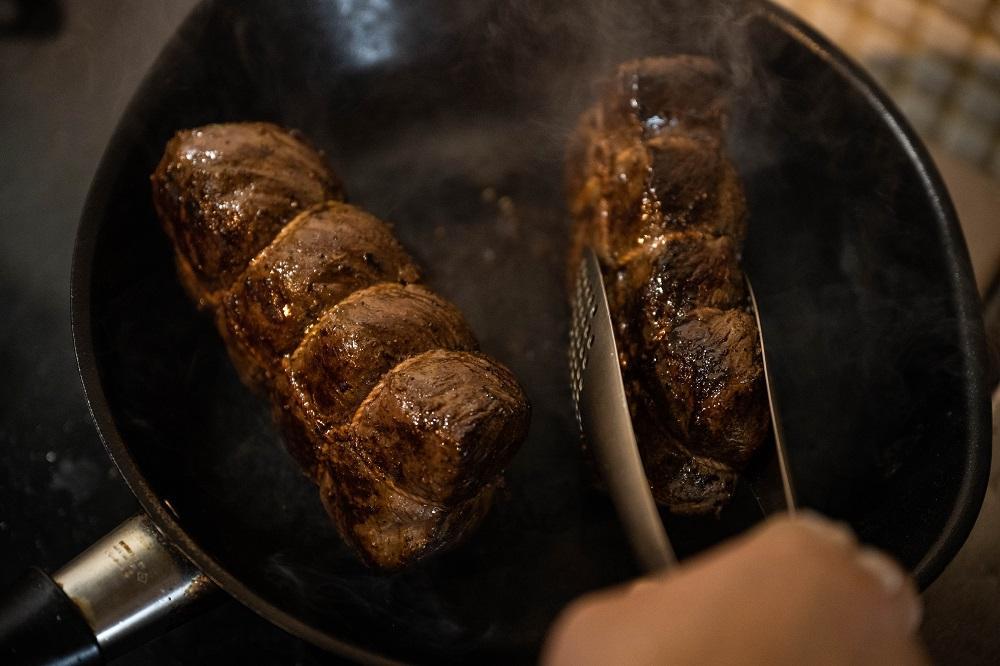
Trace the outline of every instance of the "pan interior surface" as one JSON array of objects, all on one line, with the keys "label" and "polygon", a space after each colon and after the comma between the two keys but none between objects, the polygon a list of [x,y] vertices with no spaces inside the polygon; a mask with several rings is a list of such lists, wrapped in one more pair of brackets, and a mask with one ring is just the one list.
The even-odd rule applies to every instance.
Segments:
[{"label": "pan interior surface", "polygon": [[[162,55],[124,116],[94,184],[82,227],[75,279],[90,298],[74,302],[83,375],[103,438],[141,502],[207,572],[266,617],[328,648],[344,645],[406,661],[534,661],[548,625],[562,606],[584,591],[620,582],[637,573],[609,501],[596,489],[580,452],[568,385],[565,262],[570,231],[562,189],[564,146],[577,118],[616,63],[633,57],[688,52],[711,54],[729,64],[734,81],[731,151],[746,184],[751,216],[745,263],[760,301],[796,486],[803,503],[849,521],[865,540],[886,548],[928,583],[962,542],[978,509],[988,466],[988,402],[981,372],[982,340],[968,260],[949,205],[894,119],[849,68],[832,67],[829,54],[768,8],[694,2],[544,3],[406,1],[278,3],[253,0],[200,5]],[[172,133],[201,123],[266,119],[301,130],[327,154],[353,201],[394,224],[397,236],[422,264],[434,289],[460,306],[486,351],[510,367],[523,383],[534,408],[531,431],[486,522],[466,544],[403,573],[379,576],[358,563],[330,525],[315,490],[283,451],[267,405],[241,385],[209,320],[197,314],[176,280],[171,251],[152,210],[148,178]],[[742,497],[718,519],[666,519],[680,554],[694,552],[760,518],[751,504]]]}]

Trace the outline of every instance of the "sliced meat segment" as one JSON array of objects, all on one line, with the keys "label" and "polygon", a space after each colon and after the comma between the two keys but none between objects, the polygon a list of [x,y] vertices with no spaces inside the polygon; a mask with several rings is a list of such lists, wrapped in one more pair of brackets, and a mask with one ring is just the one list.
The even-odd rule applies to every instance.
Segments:
[{"label": "sliced meat segment", "polygon": [[274,238],[286,223],[304,209],[328,200],[343,199],[340,183],[318,152],[301,138],[269,123],[236,123],[210,125],[177,133],[168,143],[163,157],[152,177],[154,204],[166,231],[174,244],[180,277],[186,289],[200,307],[214,308],[221,294],[246,267],[250,260]]},{"label": "sliced meat segment", "polygon": [[643,366],[653,369],[655,379],[646,384],[663,410],[660,417],[663,429],[675,434],[689,452],[707,457],[737,469],[741,468],[766,434],[770,418],[766,409],[766,395],[763,381],[758,332],[752,315],[740,309],[719,310],[712,308],[699,308],[680,320],[671,330],[647,347],[652,353]]},{"label": "sliced meat segment", "polygon": [[[349,426],[335,429],[322,453],[320,482],[325,502],[345,534],[356,535],[355,546],[365,559],[390,570],[431,548],[441,548],[476,523],[488,504],[502,470],[527,432],[529,414],[526,398],[510,372],[481,354],[435,350],[412,357],[389,371],[360,407]],[[389,526],[406,538],[378,536]]]},{"label": "sliced meat segment", "polygon": [[[333,427],[348,424],[357,409],[386,372],[412,356],[435,349],[474,351],[478,347],[474,337],[458,310],[450,303],[420,285],[379,284],[359,291],[325,312],[307,332],[302,342],[287,361],[287,383],[280,385],[278,391],[284,394],[284,412],[294,421],[288,439],[293,445],[293,453],[310,469],[314,468],[313,451],[319,444],[314,437]],[[308,424],[311,446],[294,433],[301,432],[298,423]]]},{"label": "sliced meat segment", "polygon": [[386,571],[398,570],[413,562],[456,545],[478,526],[489,510],[497,482],[482,487],[479,492],[466,500],[447,506],[432,503],[399,490],[376,469],[369,468],[364,461],[345,453],[327,461],[319,469],[318,483],[323,504],[344,539],[368,565]]},{"label": "sliced meat segment", "polygon": [[671,132],[718,137],[726,128],[729,104],[727,76],[717,61],[709,58],[691,55],[681,55],[668,58],[663,57],[645,58],[624,63],[619,67],[608,94],[601,101],[609,119],[606,125],[613,129],[624,124],[640,126],[645,137],[652,137]]},{"label": "sliced meat segment", "polygon": [[672,230],[685,229],[698,229],[714,235],[728,234],[741,246],[746,230],[746,209],[742,185],[734,168],[721,152],[720,140],[676,133],[664,133],[646,142],[651,167],[647,178],[648,198],[655,203],[648,206],[650,212],[635,238],[650,238]]},{"label": "sliced meat segment", "polygon": [[735,241],[729,236],[718,236],[696,231],[670,232],[645,243],[624,258],[624,263],[613,273],[609,273],[607,283],[609,306],[620,315],[619,331],[636,330],[635,343],[646,344],[656,339],[664,328],[672,326],[674,321],[694,308],[709,307],[724,309],[744,306],[747,298],[743,273],[739,268]]},{"label": "sliced meat segment", "polygon": [[395,238],[387,225],[359,208],[341,202],[327,202],[302,213],[292,220],[264,250],[258,254],[222,300],[217,316],[217,322],[238,367],[248,383],[258,383],[280,371],[283,357],[294,350],[302,340],[305,329],[325,310],[360,289],[384,282],[404,284],[417,282],[420,276],[419,269]]},{"label": "sliced meat segment", "polygon": [[727,104],[724,73],[713,60],[690,56],[670,58],[649,58],[622,64],[601,100],[583,115],[569,147],[567,179],[570,211],[578,221],[573,258],[578,257],[580,243],[592,245],[606,265],[617,266],[637,245],[669,232],[690,229],[729,235],[740,245],[745,234],[746,205],[742,185],[734,168],[722,153]]},{"label": "sliced meat segment", "polygon": [[350,446],[382,471],[399,488],[430,501],[445,504],[464,499],[476,492],[481,481],[496,478],[513,451],[512,442],[520,441],[527,434],[528,416],[525,396],[510,372],[481,354],[437,350],[414,356],[392,369],[369,395],[353,419]]}]

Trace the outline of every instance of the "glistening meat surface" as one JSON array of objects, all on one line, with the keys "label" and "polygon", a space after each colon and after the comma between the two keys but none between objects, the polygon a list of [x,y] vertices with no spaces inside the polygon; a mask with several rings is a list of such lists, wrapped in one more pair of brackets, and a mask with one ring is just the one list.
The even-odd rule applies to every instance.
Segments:
[{"label": "glistening meat surface", "polygon": [[621,65],[598,102],[584,114],[568,150],[567,175],[569,205],[575,220],[571,267],[576,268],[583,246],[592,246],[601,260],[631,412],[641,454],[655,499],[678,514],[717,512],[731,498],[738,475],[766,435],[769,422],[758,334],[739,261],[747,227],[745,198],[738,173],[723,151],[728,109],[727,78],[717,63],[701,56],[640,59]]},{"label": "glistening meat surface", "polygon": [[271,399],[289,451],[320,488],[323,503],[344,539],[372,566],[388,570],[401,568],[464,539],[486,514],[503,473],[527,433],[529,413],[526,397],[510,371],[478,351],[473,334],[458,309],[420,284],[420,270],[384,222],[344,202],[340,182],[317,151],[297,135],[267,123],[217,124],[180,132],[170,141],[152,179],[155,208],[174,248],[179,278],[199,307],[210,311],[242,380]]}]

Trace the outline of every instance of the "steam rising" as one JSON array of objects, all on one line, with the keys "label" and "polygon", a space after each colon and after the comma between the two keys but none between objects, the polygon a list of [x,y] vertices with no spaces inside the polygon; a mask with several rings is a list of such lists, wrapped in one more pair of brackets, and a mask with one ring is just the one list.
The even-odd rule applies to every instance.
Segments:
[{"label": "steam rising", "polygon": [[[174,129],[218,120],[267,118],[301,130],[325,150],[355,201],[396,225],[397,236],[428,270],[432,286],[461,306],[486,351],[514,369],[534,405],[532,432],[510,471],[505,496],[470,543],[414,571],[376,579],[339,546],[315,497],[272,441],[266,414],[241,388],[216,347],[187,355],[198,368],[149,368],[150,349],[178,349],[174,332],[189,310],[168,264],[161,271],[179,306],[161,319],[107,317],[106,352],[134,360],[118,391],[135,404],[120,426],[138,442],[165,442],[156,474],[186,479],[170,499],[197,529],[200,541],[278,599],[359,642],[406,651],[422,648],[429,662],[462,655],[453,636],[504,661],[512,647],[536,646],[555,613],[573,596],[632,574],[613,513],[582,472],[567,382],[564,274],[569,229],[562,188],[565,144],[579,117],[620,62],[642,56],[694,53],[717,57],[731,73],[733,108],[728,148],[747,185],[751,215],[745,263],[760,301],[799,488],[820,504],[854,516],[869,541],[905,526],[926,538],[943,519],[931,502],[901,500],[895,482],[903,477],[912,496],[941,479],[961,461],[962,447],[938,445],[967,437],[961,415],[959,374],[968,371],[956,346],[956,320],[934,220],[911,163],[869,105],[800,45],[792,48],[778,29],[758,26],[742,3],[589,0],[585,2],[341,0],[329,3],[259,3],[232,26],[224,13],[209,36],[232,34],[230,41],[205,48],[219,63],[195,54],[166,81],[186,81],[155,106],[163,136],[148,151],[153,156]],[[112,230],[128,240],[149,203],[129,190],[122,198],[136,207]],[[173,384],[201,392],[188,399],[182,390],[147,394],[170,383],[154,372],[179,374]],[[109,254],[101,269],[115,276],[130,251]],[[895,553],[905,561],[929,546],[916,537]],[[923,514],[899,515],[899,506],[918,506]],[[207,76],[204,86],[185,83],[197,74]],[[166,405],[163,396],[182,396],[179,405]],[[949,497],[933,500],[946,512]]]},{"label": "steam rising", "polygon": [[335,4],[338,12],[337,20],[346,27],[349,35],[347,47],[357,62],[363,65],[373,65],[390,59],[396,54],[396,23],[393,19],[396,12],[394,0],[370,0],[363,2],[356,0],[336,0]]}]

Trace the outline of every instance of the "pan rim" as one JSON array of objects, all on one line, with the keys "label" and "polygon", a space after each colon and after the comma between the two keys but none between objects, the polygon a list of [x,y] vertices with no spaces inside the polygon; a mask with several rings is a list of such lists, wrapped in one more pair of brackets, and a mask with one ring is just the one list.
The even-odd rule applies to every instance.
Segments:
[{"label": "pan rim", "polygon": [[[940,533],[911,572],[921,591],[933,583],[965,543],[978,517],[987,488],[992,457],[992,438],[986,436],[992,421],[989,396],[985,331],[982,325],[980,299],[974,285],[971,260],[950,194],[927,148],[894,102],[865,69],[816,30],[789,11],[769,0],[760,0],[765,18],[825,62],[848,84],[862,94],[896,138],[922,182],[924,190],[931,201],[949,264],[960,269],[951,273],[953,298],[958,310],[959,346],[968,365],[965,375],[965,410],[969,416],[968,429],[972,443],[952,510]],[[978,394],[987,397],[977,409],[975,398]]]},{"label": "pan rim", "polygon": [[[951,288],[960,316],[960,343],[966,363],[966,404],[970,444],[963,476],[951,512],[942,530],[912,572],[922,590],[932,583],[964,544],[978,516],[987,487],[992,452],[984,434],[990,419],[989,401],[976,406],[975,395],[988,396],[984,330],[975,323],[980,319],[978,297],[971,280],[971,263],[951,199],[926,148],[888,96],[858,64],[796,16],[766,0],[752,0],[753,15],[772,24],[832,67],[847,84],[859,91],[895,135],[918,174],[934,206],[934,213],[950,264],[959,268],[952,273]],[[120,163],[132,141],[142,135],[144,128],[128,120],[136,117],[143,89],[153,84],[152,75],[163,56],[178,39],[175,32],[121,116],[92,180],[77,231],[70,278],[71,324],[75,354],[88,408],[104,447],[145,512],[178,549],[223,590],[269,622],[325,650],[365,663],[390,664],[401,663],[374,652],[330,636],[263,598],[223,567],[191,537],[154,491],[128,449],[116,425],[102,385],[93,346],[90,300],[95,245],[110,194],[108,186],[116,164]],[[196,6],[182,26],[216,3],[209,1]]]}]

